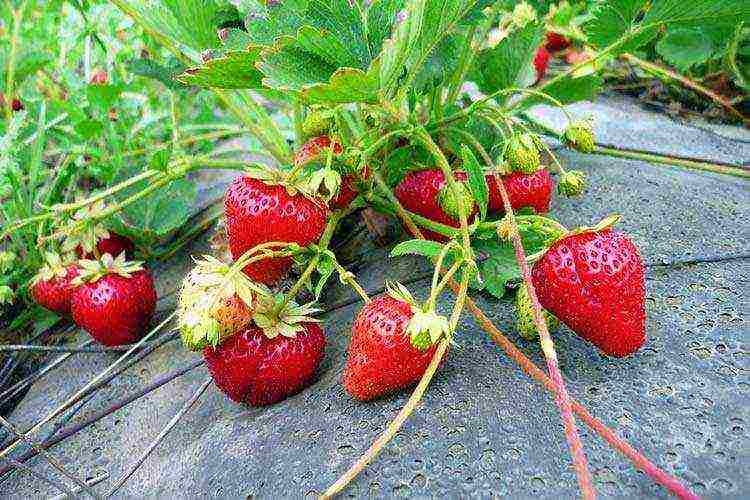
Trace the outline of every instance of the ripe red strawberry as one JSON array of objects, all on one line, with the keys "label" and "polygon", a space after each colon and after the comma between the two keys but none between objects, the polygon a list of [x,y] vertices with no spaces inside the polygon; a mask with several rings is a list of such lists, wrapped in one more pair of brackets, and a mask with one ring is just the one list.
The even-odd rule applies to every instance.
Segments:
[{"label": "ripe red strawberry", "polygon": [[[458,219],[455,200],[453,200],[452,191],[448,185],[442,171],[438,169],[411,172],[398,184],[395,190],[395,195],[406,210],[416,213],[433,221],[454,227],[461,227]],[[471,214],[468,218],[470,222],[477,210],[476,206],[467,189],[463,188],[464,202],[472,205]],[[445,241],[447,238],[435,232],[421,229],[425,237],[437,241]],[[461,187],[468,176],[463,172],[456,172],[453,177],[462,182]]]},{"label": "ripe red strawberry", "polygon": [[61,315],[70,313],[72,296],[75,286],[71,283],[79,275],[79,267],[75,264],[64,265],[58,255],[50,253],[47,257],[47,262],[33,280],[30,290],[33,299],[42,306]]},{"label": "ripe red strawberry", "polygon": [[546,39],[545,48],[550,52],[557,52],[561,50],[565,49],[570,46],[569,40],[564,36],[554,32],[548,32],[546,35]]},{"label": "ripe red strawberry", "polygon": [[[502,181],[509,196],[512,208],[516,210],[526,207],[532,207],[537,214],[548,213],[553,190],[553,182],[547,169],[541,169],[531,175],[515,172],[501,176]],[[487,174],[486,179],[489,189],[488,211],[493,212],[504,212],[504,205],[496,182],[493,174]]]},{"label": "ripe red strawberry", "polygon": [[548,310],[580,336],[594,344],[606,354],[618,357],[627,356],[640,348],[645,341],[645,291],[644,264],[637,248],[623,233],[614,231],[608,227],[615,221],[611,219],[593,228],[566,236],[552,245],[546,253],[533,267],[532,278],[541,306]]},{"label": "ripe red strawberry", "polygon": [[546,48],[542,45],[537,51],[534,58],[533,63],[535,69],[537,80],[541,80],[545,76],[548,65],[549,64],[550,54]]},{"label": "ripe red strawberry", "polygon": [[142,337],[154,313],[157,298],[151,273],[141,267],[140,263],[127,263],[123,255],[114,260],[109,254],[105,254],[100,261],[84,260],[80,262],[82,272],[74,282],[78,287],[72,295],[71,310],[75,323],[88,331],[93,338],[103,345],[110,346],[134,343]]},{"label": "ripe red strawberry", "polygon": [[11,108],[13,112],[17,112],[22,110],[26,108],[25,107],[20,99],[16,98],[14,98],[11,102]]},{"label": "ripe red strawberry", "polygon": [[[384,295],[368,302],[358,314],[352,327],[352,336],[343,380],[346,391],[359,400],[370,400],[414,384],[422,377],[436,350],[436,336],[415,335],[421,328],[411,320],[418,314],[424,319],[426,315],[407,300],[388,295]],[[447,329],[447,321],[443,320],[438,329]],[[434,318],[426,317],[430,322]]]},{"label": "ripe red strawberry", "polygon": [[[110,231],[108,231],[109,236],[104,237],[96,242],[96,247],[100,256],[108,253],[114,257],[118,256],[124,252],[128,258],[132,257],[135,248],[133,243],[130,239]],[[76,250],[77,254],[82,258],[87,259],[96,259],[96,254],[93,252],[84,253],[83,247],[79,246]]]},{"label": "ripe red strawberry", "polygon": [[[319,240],[325,228],[328,212],[323,205],[285,185],[277,184],[273,185],[245,175],[234,180],[227,190],[224,201],[227,233],[231,254],[235,260],[249,250],[260,244],[274,241],[292,243],[306,246]],[[255,281],[266,284],[274,284],[288,271],[292,263],[292,258],[273,258],[252,263],[245,268],[246,274]]]},{"label": "ripe red strawberry", "polygon": [[314,311],[306,306],[298,306],[292,303],[280,314],[264,315],[272,310],[277,303],[273,297],[263,297],[258,307],[257,325],[252,325],[228,338],[217,347],[207,346],[203,352],[207,365],[216,385],[233,400],[256,406],[273,404],[301,390],[312,380],[323,358],[325,349],[325,335],[320,327],[305,316]]}]

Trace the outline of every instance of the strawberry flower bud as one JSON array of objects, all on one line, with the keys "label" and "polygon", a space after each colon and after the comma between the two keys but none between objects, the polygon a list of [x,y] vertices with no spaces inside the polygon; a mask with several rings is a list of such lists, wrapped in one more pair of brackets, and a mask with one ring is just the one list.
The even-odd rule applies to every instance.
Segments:
[{"label": "strawberry flower bud", "polygon": [[458,204],[460,199],[465,213],[468,218],[472,212],[475,201],[467,185],[463,182],[457,182],[456,185],[458,188],[458,197],[454,195],[454,190],[447,183],[438,194],[438,202],[443,211],[450,217],[459,221],[460,217],[461,205]]},{"label": "strawberry flower bud", "polygon": [[573,197],[581,195],[585,190],[586,186],[585,177],[585,173],[581,171],[565,171],[562,175],[557,188],[559,193],[567,197]]},{"label": "strawberry flower bud", "polygon": [[564,142],[571,148],[583,153],[592,153],[595,148],[593,129],[591,122],[587,120],[580,120],[572,123],[567,127],[563,135]]},{"label": "strawberry flower bud", "polygon": [[504,158],[509,164],[512,170],[528,174],[532,174],[539,170],[541,165],[541,161],[536,141],[533,135],[526,133],[521,134],[516,134],[510,138],[504,149]]}]

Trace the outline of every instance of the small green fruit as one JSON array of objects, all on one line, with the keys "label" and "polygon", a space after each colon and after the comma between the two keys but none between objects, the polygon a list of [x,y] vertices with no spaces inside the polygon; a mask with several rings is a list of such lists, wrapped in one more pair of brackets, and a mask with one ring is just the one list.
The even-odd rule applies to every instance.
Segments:
[{"label": "small green fruit", "polygon": [[563,137],[566,144],[570,147],[580,152],[589,154],[593,152],[595,148],[595,140],[591,123],[586,120],[581,120],[571,123],[565,131]]},{"label": "small green fruit", "polygon": [[573,197],[581,195],[586,190],[585,173],[581,171],[565,171],[562,175],[558,184],[557,189],[560,194],[567,197]]},{"label": "small green fruit", "polygon": [[509,164],[512,170],[526,174],[532,174],[538,171],[542,165],[536,140],[533,135],[526,133],[522,134],[517,134],[510,138],[504,149],[504,158]]},{"label": "small green fruit", "polygon": [[315,137],[328,134],[334,123],[333,114],[330,110],[315,110],[308,114],[302,124],[302,131],[305,137]]},{"label": "small green fruit", "polygon": [[[539,338],[539,333],[534,322],[533,313],[533,308],[526,284],[523,284],[519,289],[516,296],[516,301],[517,329],[520,335],[528,340],[535,340]],[[559,327],[560,322],[556,317],[547,311],[543,310],[543,316],[550,334]]]},{"label": "small green fruit", "polygon": [[[447,183],[441,190],[438,195],[438,203],[444,212],[450,217],[456,220],[460,220],[460,206],[457,198],[454,194],[454,191]],[[462,201],[467,218],[473,211],[475,201],[467,185],[463,182],[456,182],[459,191],[458,195]]]}]

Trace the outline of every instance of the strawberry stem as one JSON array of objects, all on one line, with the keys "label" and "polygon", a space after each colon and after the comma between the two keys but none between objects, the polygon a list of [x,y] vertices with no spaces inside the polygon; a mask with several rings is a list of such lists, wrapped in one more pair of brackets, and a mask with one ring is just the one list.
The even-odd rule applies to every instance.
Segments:
[{"label": "strawberry stem", "polygon": [[579,483],[584,498],[593,499],[596,495],[584,450],[579,437],[568,394],[561,374],[559,370],[555,348],[542,313],[542,308],[538,300],[531,278],[531,273],[526,258],[518,228],[509,196],[499,176],[496,172],[493,176],[501,195],[511,230],[511,237],[515,250],[516,258],[524,279],[532,305],[534,323],[540,335],[540,343],[547,362],[548,371],[554,385],[556,394],[556,402],[560,410],[564,424],[566,437],[571,452]]}]

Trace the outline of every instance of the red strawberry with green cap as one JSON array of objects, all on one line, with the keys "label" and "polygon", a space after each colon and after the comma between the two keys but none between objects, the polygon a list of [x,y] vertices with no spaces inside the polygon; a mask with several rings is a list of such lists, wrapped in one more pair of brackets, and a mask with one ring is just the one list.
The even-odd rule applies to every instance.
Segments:
[{"label": "red strawberry with green cap", "polygon": [[533,283],[541,305],[580,336],[597,346],[601,351],[610,356],[621,357],[631,354],[640,348],[645,341],[645,277],[644,264],[638,249],[626,235],[610,228],[620,218],[616,216],[606,219],[594,227],[581,229],[568,233],[553,244],[534,265],[532,271]]},{"label": "red strawberry with green cap", "polygon": [[183,343],[188,349],[198,351],[209,345],[216,346],[225,339],[245,328],[251,323],[255,308],[255,295],[270,293],[266,288],[251,281],[244,273],[236,272],[235,266],[231,266],[209,255],[196,261],[196,265],[184,279],[178,302],[177,313],[179,326]]},{"label": "red strawberry with green cap", "polygon": [[32,298],[40,305],[58,314],[63,315],[70,313],[72,295],[75,287],[72,283],[79,273],[79,266],[74,263],[64,263],[60,256],[55,253],[49,252],[45,255],[46,263],[32,280],[30,290]]},{"label": "red strawberry with green cap", "polygon": [[[255,170],[251,175],[239,177],[232,182],[225,195],[224,206],[226,221],[226,228],[231,254],[235,260],[257,245],[272,242],[294,243],[304,247],[318,241],[324,232],[328,212],[321,201],[310,195],[302,192],[299,188],[272,173]],[[275,283],[288,272],[292,264],[292,258],[267,258],[250,264],[245,269],[245,273],[253,280],[260,283],[271,285]]]},{"label": "red strawberry with green cap", "polygon": [[[456,228],[460,227],[458,208],[458,203],[454,196],[453,191],[448,184],[442,171],[438,169],[431,169],[412,172],[408,173],[395,189],[395,195],[405,209],[436,222]],[[464,182],[467,178],[465,172],[456,172],[453,177],[459,181],[458,186],[465,207],[469,208],[467,218],[470,223],[477,210],[476,204]],[[424,236],[429,239],[437,241],[447,241],[446,237],[435,232],[422,229]]]},{"label": "red strawberry with green cap", "polygon": [[256,406],[272,404],[300,391],[312,381],[324,356],[325,346],[325,336],[319,325],[307,316],[316,311],[307,306],[298,306],[291,302],[280,312],[275,312],[280,304],[278,297],[261,296],[258,300],[255,323],[225,340],[216,347],[208,346],[203,351],[207,366],[217,387],[234,401]]},{"label": "red strawberry with green cap", "polygon": [[448,332],[448,323],[446,318],[419,307],[406,289],[401,284],[389,285],[387,294],[367,302],[354,320],[343,381],[346,391],[359,400],[371,400],[414,384],[422,377],[436,350],[435,342]]},{"label": "red strawberry with green cap", "polygon": [[79,262],[82,271],[73,282],[77,287],[72,295],[71,310],[74,321],[100,343],[107,346],[111,346],[134,343],[143,337],[154,313],[157,298],[151,273],[142,267],[141,262],[127,262],[123,253],[115,259],[109,254],[104,254],[100,260],[83,260]]},{"label": "red strawberry with green cap", "polygon": [[[530,207],[538,214],[549,212],[554,184],[547,169],[541,169],[532,174],[525,174],[518,172],[513,172],[509,174],[500,176],[509,197],[511,205],[514,211],[523,208]],[[505,212],[501,195],[494,174],[487,174],[486,179],[489,191],[488,211],[493,212]]]}]

